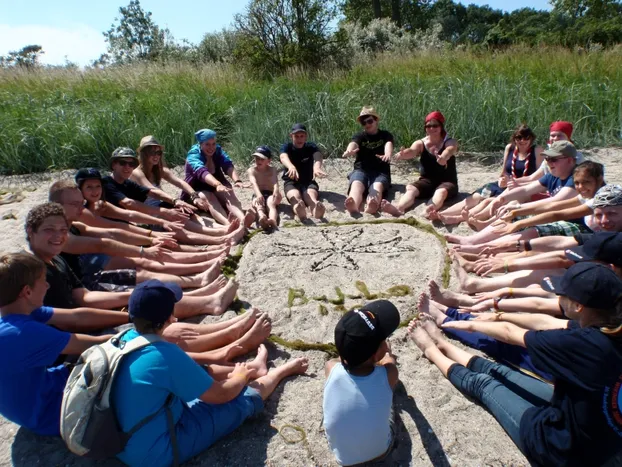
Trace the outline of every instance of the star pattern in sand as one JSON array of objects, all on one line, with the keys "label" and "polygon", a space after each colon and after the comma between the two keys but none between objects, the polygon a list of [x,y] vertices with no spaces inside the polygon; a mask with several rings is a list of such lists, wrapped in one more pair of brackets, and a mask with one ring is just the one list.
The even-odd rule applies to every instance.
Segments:
[{"label": "star pattern in sand", "polygon": [[332,266],[348,270],[359,270],[359,265],[353,254],[382,254],[414,251],[413,247],[409,245],[402,245],[403,238],[396,229],[394,236],[388,239],[382,240],[365,238],[362,226],[348,229],[333,230],[323,229],[319,232],[323,239],[318,245],[309,246],[278,241],[274,243],[275,251],[274,256],[319,256],[311,264],[310,269],[313,273]]}]

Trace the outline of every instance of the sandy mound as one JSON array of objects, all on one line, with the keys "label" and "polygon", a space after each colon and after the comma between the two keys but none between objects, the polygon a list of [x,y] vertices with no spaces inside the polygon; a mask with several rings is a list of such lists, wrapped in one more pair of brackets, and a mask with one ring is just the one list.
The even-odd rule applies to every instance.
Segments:
[{"label": "sandy mound", "polygon": [[[398,285],[409,285],[411,293],[394,299],[404,319],[416,311],[416,299],[429,278],[440,279],[444,265],[444,251],[435,237],[410,226],[391,223],[378,225],[367,224],[340,226],[315,221],[308,226],[282,229],[271,235],[261,234],[254,236],[245,249],[237,271],[241,299],[269,312],[274,319],[274,333],[284,338],[326,343],[331,342],[333,328],[342,311],[338,305],[316,299],[323,295],[333,300],[338,297],[334,287],[339,287],[345,296],[361,294],[355,283],[363,280],[370,294],[378,294]],[[399,421],[398,445],[387,464],[426,466],[527,465],[526,461],[492,416],[456,391],[407,339],[403,327],[391,339],[398,358],[401,382],[394,400]],[[305,355],[310,359],[310,375],[287,380],[267,402],[265,411],[187,465],[259,465],[292,466],[335,465],[322,429],[322,393],[324,380],[323,367],[328,356],[325,352],[292,350],[278,345],[270,345],[270,360],[277,364],[288,358]],[[0,465],[94,465],[69,453],[60,439],[37,437],[0,417]],[[31,207],[45,201],[49,183],[69,173],[0,179],[0,191],[23,192],[24,200],[0,205],[0,251],[13,251],[23,246],[23,226],[25,215]],[[342,209],[350,162],[330,161],[327,165],[328,178],[319,182],[327,209],[326,220],[340,222],[353,220]],[[496,179],[498,168],[462,160],[458,165],[461,192],[469,192],[486,182]],[[606,164],[608,181],[622,181],[621,150],[599,150],[589,156]],[[404,184],[414,179],[411,167],[404,165],[394,169],[392,197],[404,192]],[[289,307],[289,289],[303,289],[305,299],[296,298]],[[292,220],[291,209],[283,203],[281,223]],[[345,297],[343,307],[347,309],[366,299]],[[250,201],[251,193],[248,189],[238,194],[245,205]],[[421,203],[406,217],[418,217],[423,209]],[[374,221],[374,216],[363,216],[360,221]],[[119,465],[115,460],[95,465]],[[469,228],[461,226],[455,230],[466,233]],[[444,227],[435,225],[439,232],[447,232]],[[325,315],[320,310],[320,303],[326,307]]]}]

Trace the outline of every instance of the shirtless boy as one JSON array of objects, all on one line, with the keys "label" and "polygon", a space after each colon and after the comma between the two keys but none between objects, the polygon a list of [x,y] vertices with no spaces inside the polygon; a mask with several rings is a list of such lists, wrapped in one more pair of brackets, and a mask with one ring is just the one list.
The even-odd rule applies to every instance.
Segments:
[{"label": "shirtless boy", "polygon": [[253,154],[255,165],[249,168],[247,173],[254,192],[253,199],[253,206],[257,212],[256,220],[259,226],[264,229],[268,229],[277,228],[278,222],[278,214],[277,207],[280,203],[282,198],[279,188],[277,170],[270,163],[272,158],[272,154],[270,148],[266,146],[259,146]]}]

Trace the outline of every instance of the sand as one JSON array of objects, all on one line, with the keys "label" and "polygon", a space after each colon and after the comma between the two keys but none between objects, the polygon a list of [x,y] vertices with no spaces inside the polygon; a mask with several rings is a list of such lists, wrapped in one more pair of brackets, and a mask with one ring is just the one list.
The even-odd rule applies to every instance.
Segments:
[{"label": "sand", "polygon": [[[308,342],[331,343],[334,326],[342,314],[337,305],[318,299],[324,295],[329,299],[337,299],[336,286],[346,295],[360,295],[356,282],[363,280],[370,294],[386,293],[392,286],[407,285],[412,289],[407,296],[391,298],[398,306],[403,320],[415,314],[417,298],[429,279],[441,280],[446,253],[435,236],[410,226],[391,223],[378,225],[364,223],[387,215],[361,217],[356,225],[333,226],[332,222],[344,222],[353,220],[342,208],[351,161],[331,160],[326,163],[328,178],[320,182],[321,194],[327,207],[326,218],[331,223],[312,221],[302,227],[282,228],[276,233],[255,235],[246,246],[237,272],[240,299],[270,313],[273,320],[273,333],[288,340],[301,339]],[[478,405],[463,396],[429,363],[406,337],[406,329],[400,328],[390,340],[397,355],[401,382],[395,393],[394,405],[398,420],[398,445],[385,465],[445,466],[528,465],[526,460],[491,415]],[[293,357],[306,356],[310,362],[308,375],[287,379],[267,401],[265,411],[191,461],[186,465],[251,465],[296,466],[336,465],[322,429],[322,396],[326,353],[319,351],[296,351],[269,343],[269,359],[272,366]],[[32,466],[37,465],[121,465],[115,461],[93,463],[69,453],[60,439],[35,436],[0,417],[0,465]],[[14,251],[24,246],[24,220],[29,208],[46,201],[49,183],[72,173],[62,173],[0,178],[0,189],[21,192],[17,202],[1,204],[6,195],[0,197],[0,252]],[[499,166],[484,164],[492,159],[465,155],[458,160],[460,191],[466,193],[497,177]],[[608,182],[622,181],[622,150],[602,149],[585,153],[588,158],[605,163]],[[412,164],[400,164],[394,168],[391,200],[403,192],[405,184],[415,177]],[[282,203],[281,224],[292,223],[292,210]],[[405,217],[416,217],[423,222],[424,205],[420,204]],[[346,297],[343,306],[348,309],[367,300]],[[240,190],[239,196],[245,205],[250,202],[251,190]],[[298,298],[289,306],[289,289],[298,289]],[[204,322],[231,318],[233,311],[220,318],[206,317]],[[451,230],[467,233],[469,228],[462,225]],[[445,227],[435,224],[438,233],[448,232]]]}]

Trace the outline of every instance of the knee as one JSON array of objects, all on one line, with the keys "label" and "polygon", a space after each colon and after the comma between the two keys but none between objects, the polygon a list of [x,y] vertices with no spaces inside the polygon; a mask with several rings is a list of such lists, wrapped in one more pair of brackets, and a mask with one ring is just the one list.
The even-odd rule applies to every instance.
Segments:
[{"label": "knee", "polygon": [[420,193],[416,186],[412,185],[407,185],[406,188],[406,194],[413,195],[411,196],[415,197],[419,196],[419,192]]},{"label": "knee", "polygon": [[438,197],[446,198],[448,195],[448,190],[445,188],[440,188],[436,190],[436,195],[440,196]]}]

